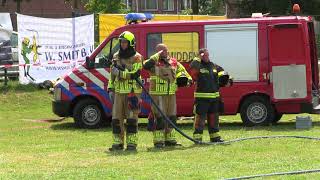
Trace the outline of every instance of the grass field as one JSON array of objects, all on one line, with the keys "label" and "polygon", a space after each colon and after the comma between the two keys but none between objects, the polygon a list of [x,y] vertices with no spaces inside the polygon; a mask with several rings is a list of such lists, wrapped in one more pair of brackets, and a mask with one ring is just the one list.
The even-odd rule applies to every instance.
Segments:
[{"label": "grass field", "polygon": [[[51,97],[46,90],[39,90],[32,86],[23,86],[11,82],[7,88],[0,84],[0,179],[221,179],[249,175],[310,169],[320,169],[320,142],[298,139],[268,139],[247,141],[221,146],[196,146],[179,135],[179,141],[184,147],[173,149],[167,149],[160,151],[148,150],[152,145],[152,136],[146,129],[146,119],[141,119],[140,125],[138,153],[110,153],[105,151],[111,144],[111,128],[107,127],[94,130],[79,129],[74,127],[72,119],[59,120],[51,111]],[[295,115],[285,115],[277,126],[269,126],[249,128],[242,127],[240,116],[222,116],[221,134],[226,141],[235,138],[267,135],[299,135],[320,137],[320,123],[319,116],[312,115],[314,127],[310,130],[295,130]],[[270,177],[269,179],[320,179],[320,172],[315,174]],[[188,134],[192,135],[192,120],[179,121],[179,126]],[[206,133],[206,140],[210,139]]]}]

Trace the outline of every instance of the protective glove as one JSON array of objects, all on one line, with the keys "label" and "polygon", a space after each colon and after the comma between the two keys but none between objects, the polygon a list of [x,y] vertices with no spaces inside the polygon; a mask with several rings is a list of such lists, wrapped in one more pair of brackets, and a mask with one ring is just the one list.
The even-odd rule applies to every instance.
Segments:
[{"label": "protective glove", "polygon": [[233,86],[233,78],[229,78],[229,85],[232,86]]},{"label": "protective glove", "polygon": [[226,75],[221,75],[223,76],[219,77],[219,85],[222,87],[226,86],[228,84],[229,80],[229,75],[228,74],[224,74]]},{"label": "protective glove", "polygon": [[188,86],[188,78],[184,76],[182,77],[177,78],[176,82],[178,87],[184,87]]},{"label": "protective glove", "polygon": [[192,86],[193,82],[193,80],[192,79],[188,79],[187,87],[188,85],[188,87]]},{"label": "protective glove", "polygon": [[112,75],[116,76],[115,77],[119,76],[120,72],[120,70],[116,67],[112,67],[111,71]]},{"label": "protective glove", "polygon": [[139,78],[140,76],[140,70],[137,70],[134,74],[133,72],[130,76],[130,79],[134,80],[135,79]]},{"label": "protective glove", "polygon": [[155,65],[156,64],[155,60],[151,59],[147,61],[143,66],[143,68],[147,70],[151,70]]}]

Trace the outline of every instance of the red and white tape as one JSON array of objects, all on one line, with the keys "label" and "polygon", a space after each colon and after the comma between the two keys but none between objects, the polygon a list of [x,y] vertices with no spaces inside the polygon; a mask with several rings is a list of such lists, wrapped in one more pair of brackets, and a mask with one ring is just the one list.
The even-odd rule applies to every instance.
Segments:
[{"label": "red and white tape", "polygon": [[26,66],[38,66],[51,65],[68,64],[74,62],[81,63],[85,61],[83,60],[80,60],[76,61],[67,61],[57,62],[53,61],[45,63],[29,64],[21,64],[5,65],[0,65],[0,68],[7,68],[5,69],[13,67]]}]

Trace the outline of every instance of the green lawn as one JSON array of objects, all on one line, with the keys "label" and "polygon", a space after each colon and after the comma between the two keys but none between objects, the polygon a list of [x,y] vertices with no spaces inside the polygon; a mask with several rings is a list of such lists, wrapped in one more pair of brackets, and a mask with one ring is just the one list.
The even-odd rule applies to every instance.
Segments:
[{"label": "green lawn", "polygon": [[[32,86],[23,86],[11,82],[7,88],[0,84],[0,179],[130,179],[219,179],[249,175],[310,169],[320,169],[320,141],[296,139],[267,139],[238,142],[231,145],[217,146],[196,146],[179,135],[179,141],[184,147],[173,149],[166,149],[162,151],[149,150],[152,145],[152,135],[146,129],[146,120],[142,119],[140,125],[138,153],[110,153],[105,151],[111,144],[111,128],[107,127],[94,130],[79,129],[74,127],[72,119],[59,120],[51,111],[51,97],[46,90],[39,90]],[[320,137],[320,121],[317,115],[312,115],[314,127],[310,130],[295,130],[295,115],[286,115],[277,126],[271,126],[248,128],[242,127],[240,116],[222,116],[221,134],[226,141],[235,138],[268,135],[299,135]],[[319,179],[320,173],[303,175],[272,177],[268,179]],[[179,125],[187,134],[192,135],[192,120],[179,121]],[[206,140],[210,139],[206,133]]]}]

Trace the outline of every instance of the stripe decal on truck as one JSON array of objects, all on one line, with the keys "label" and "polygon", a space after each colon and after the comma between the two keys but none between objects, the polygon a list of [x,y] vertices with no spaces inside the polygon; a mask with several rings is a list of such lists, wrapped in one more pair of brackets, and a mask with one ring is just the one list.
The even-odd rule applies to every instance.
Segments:
[{"label": "stripe decal on truck", "polygon": [[[60,83],[56,86],[61,89],[61,96],[63,100],[71,101],[78,96],[83,95],[90,95],[96,97],[100,101],[104,111],[110,116],[112,112],[112,104],[107,91],[107,82],[110,77],[110,73],[108,72],[106,68],[92,69],[88,70],[82,65],[76,68],[71,72],[65,76],[64,75],[63,81],[59,82]],[[141,103],[141,113],[147,116],[150,111],[150,100],[144,92],[141,95],[142,102]]]}]

